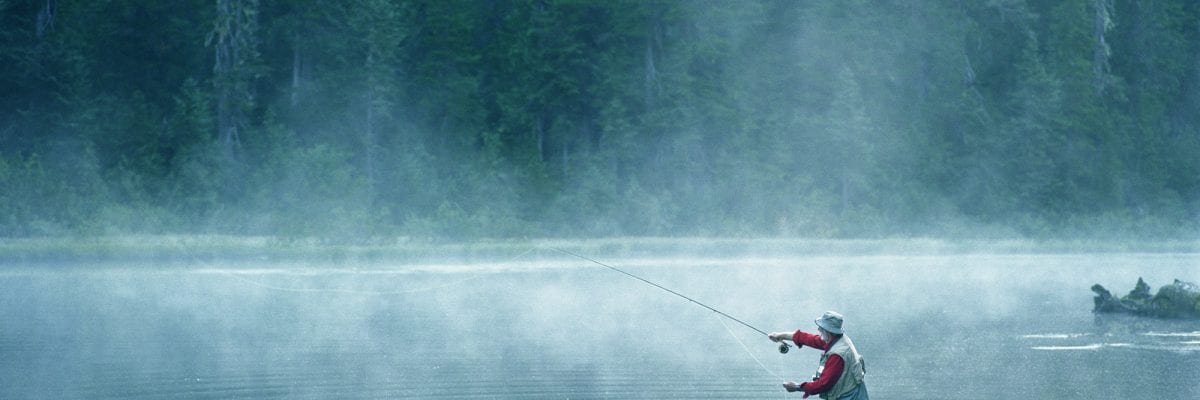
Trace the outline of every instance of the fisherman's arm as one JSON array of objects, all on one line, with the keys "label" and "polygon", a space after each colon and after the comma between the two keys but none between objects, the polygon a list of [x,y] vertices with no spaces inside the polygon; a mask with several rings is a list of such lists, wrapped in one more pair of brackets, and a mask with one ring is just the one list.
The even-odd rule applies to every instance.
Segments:
[{"label": "fisherman's arm", "polygon": [[798,330],[792,336],[792,341],[798,345],[808,346],[820,350],[827,350],[829,345],[822,339],[820,335],[808,333]]},{"label": "fisherman's arm", "polygon": [[798,330],[794,332],[777,332],[768,334],[769,339],[776,342],[781,342],[785,340],[790,340],[799,346],[807,346],[823,350],[827,349],[827,344],[823,341],[819,335],[811,334]]},{"label": "fisherman's arm", "polygon": [[841,376],[845,366],[844,360],[838,355],[834,354],[828,358],[821,374],[815,381],[805,382],[799,385],[799,389],[803,391],[808,395],[824,393],[833,387]]}]

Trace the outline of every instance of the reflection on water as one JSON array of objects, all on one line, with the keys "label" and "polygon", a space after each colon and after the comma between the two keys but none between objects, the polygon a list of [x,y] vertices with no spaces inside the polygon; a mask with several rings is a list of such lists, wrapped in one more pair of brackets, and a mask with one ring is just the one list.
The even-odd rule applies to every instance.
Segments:
[{"label": "reflection on water", "polygon": [[[714,313],[616,273],[575,260],[541,258],[539,262],[432,266],[307,267],[202,265],[155,269],[8,269],[0,277],[0,398],[783,398],[779,377],[798,380],[811,376],[820,354],[811,349],[795,349],[783,356],[759,333],[736,324],[723,325]],[[766,330],[813,329],[812,320],[828,308],[846,314],[846,329],[869,362],[868,383],[873,396],[894,399],[1031,397],[1036,398],[1200,398],[1200,323],[1092,315],[1090,284],[1129,287],[1140,275],[1153,285],[1174,279],[1197,280],[1199,255],[1111,255],[974,255],[709,258],[675,257],[604,260],[679,291]]]},{"label": "reflection on water", "polygon": [[[1107,330],[1100,334],[1075,333],[1069,334],[1041,334],[1025,335],[1021,337],[1031,343],[1031,349],[1054,351],[1118,349],[1171,352],[1186,355],[1200,351],[1200,340],[1187,340],[1200,337],[1200,331],[1168,332],[1143,332],[1132,334],[1124,327],[1128,324],[1135,324],[1139,322],[1137,318],[1122,316],[1097,316],[1097,326],[1102,329],[1109,325],[1121,328],[1114,330]],[[1173,321],[1157,321],[1163,325],[1170,325]],[[1184,321],[1180,326],[1192,326]]]}]

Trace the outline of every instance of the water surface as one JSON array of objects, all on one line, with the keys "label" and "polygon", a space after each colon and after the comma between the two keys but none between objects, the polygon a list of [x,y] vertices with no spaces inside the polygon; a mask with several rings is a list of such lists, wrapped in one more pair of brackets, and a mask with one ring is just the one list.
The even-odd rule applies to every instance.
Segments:
[{"label": "water surface", "polygon": [[[813,374],[819,353],[808,348],[781,355],[761,334],[672,295],[586,261],[541,251],[501,262],[446,263],[437,265],[245,264],[5,266],[0,277],[0,398],[784,398],[781,379],[804,380]],[[683,254],[618,258],[587,254],[685,294],[767,331],[814,329],[812,320],[829,308],[846,314],[846,329],[867,360],[869,389],[874,398],[907,399],[1083,398],[1200,398],[1200,323],[1093,315],[1090,285],[1098,282],[1123,295],[1141,275],[1155,288],[1178,278],[1200,282],[1200,255],[1190,254],[993,254],[833,256],[757,255],[729,257]]]}]

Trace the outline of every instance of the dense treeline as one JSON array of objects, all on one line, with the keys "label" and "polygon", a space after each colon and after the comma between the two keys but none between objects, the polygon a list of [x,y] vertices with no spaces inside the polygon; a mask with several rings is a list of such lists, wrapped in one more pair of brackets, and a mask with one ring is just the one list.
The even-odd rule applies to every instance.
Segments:
[{"label": "dense treeline", "polygon": [[1200,226],[1200,3],[1189,0],[820,1],[348,0],[191,0],[155,1],[0,0],[0,236],[86,235],[130,233],[230,233],[338,238],[408,235],[467,237],[651,235],[769,235],[847,237],[906,235],[1194,236]]}]

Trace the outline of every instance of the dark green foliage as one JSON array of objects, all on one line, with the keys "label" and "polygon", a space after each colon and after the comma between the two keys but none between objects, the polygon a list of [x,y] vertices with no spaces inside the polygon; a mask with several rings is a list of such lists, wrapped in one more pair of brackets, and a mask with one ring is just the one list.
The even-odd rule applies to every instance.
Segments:
[{"label": "dark green foliage", "polygon": [[382,236],[499,237],[655,235],[865,237],[905,235],[1075,237],[1193,237],[1200,229],[1200,4],[1186,0],[954,1],[605,1],[561,0],[141,1],[0,0],[0,236],[143,233],[233,233],[343,241]]}]

